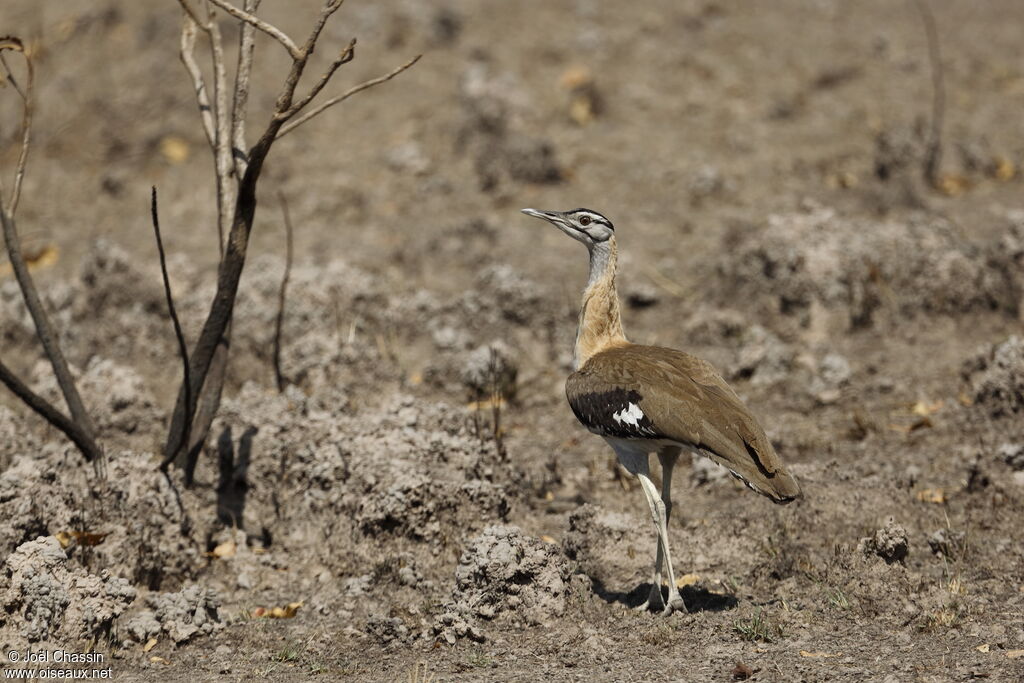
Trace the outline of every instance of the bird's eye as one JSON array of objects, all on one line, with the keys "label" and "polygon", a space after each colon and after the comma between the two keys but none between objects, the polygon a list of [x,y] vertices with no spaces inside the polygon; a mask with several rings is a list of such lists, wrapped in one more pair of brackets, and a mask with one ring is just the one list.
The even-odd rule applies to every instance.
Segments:
[{"label": "bird's eye", "polygon": [[579,219],[579,223],[584,226],[585,226],[589,225],[592,221],[592,219],[588,216],[584,215]]}]

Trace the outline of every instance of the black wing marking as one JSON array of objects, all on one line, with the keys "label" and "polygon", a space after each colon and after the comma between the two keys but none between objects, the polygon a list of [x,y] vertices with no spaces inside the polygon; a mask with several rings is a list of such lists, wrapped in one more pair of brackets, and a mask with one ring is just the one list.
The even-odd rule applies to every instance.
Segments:
[{"label": "black wing marking", "polygon": [[579,421],[592,432],[604,436],[623,438],[650,438],[658,436],[653,423],[641,408],[642,395],[638,391],[615,387],[605,391],[574,393],[568,397],[571,408]]}]

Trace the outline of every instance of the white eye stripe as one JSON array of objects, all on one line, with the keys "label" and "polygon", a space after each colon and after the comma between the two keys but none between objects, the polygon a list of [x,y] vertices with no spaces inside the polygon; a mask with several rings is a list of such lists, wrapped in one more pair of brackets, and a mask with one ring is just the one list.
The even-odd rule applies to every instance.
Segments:
[{"label": "white eye stripe", "polygon": [[596,224],[600,224],[614,231],[614,227],[610,221],[602,215],[591,210],[580,208],[566,213],[573,216],[578,224],[585,227]]}]

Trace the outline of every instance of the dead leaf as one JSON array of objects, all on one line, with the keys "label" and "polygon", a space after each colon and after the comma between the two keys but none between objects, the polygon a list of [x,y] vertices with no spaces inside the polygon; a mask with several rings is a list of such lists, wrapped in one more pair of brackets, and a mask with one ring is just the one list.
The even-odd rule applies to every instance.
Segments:
[{"label": "dead leaf", "polygon": [[190,155],[190,147],[188,141],[176,136],[167,136],[160,140],[159,149],[166,161],[173,164],[180,164],[186,161]]},{"label": "dead leaf", "polygon": [[143,652],[148,652],[154,648],[158,642],[156,638],[150,638],[145,644],[142,648]]},{"label": "dead leaf", "polygon": [[917,492],[916,496],[919,501],[937,504],[946,504],[946,498],[944,489],[940,488],[927,488]]},{"label": "dead leaf", "polygon": [[1011,650],[1005,652],[1006,657],[1010,659],[1016,659],[1024,656],[1024,649],[1017,649]]},{"label": "dead leaf", "polygon": [[997,180],[1004,181],[1012,180],[1016,174],[1016,169],[1014,163],[1005,157],[999,156],[994,161],[992,174]]},{"label": "dead leaf", "polygon": [[572,97],[570,102],[569,113],[570,118],[578,125],[582,126],[591,122],[595,116],[595,101],[587,92],[581,92]]},{"label": "dead leaf", "polygon": [[970,407],[974,403],[973,399],[969,397],[966,393],[961,392],[958,397],[959,402],[964,406]]},{"label": "dead leaf", "polygon": [[841,656],[841,653],[829,653],[818,651],[814,652],[801,649],[799,653],[801,657],[810,658],[832,658],[836,657]]},{"label": "dead leaf", "polygon": [[103,542],[107,534],[105,533],[100,533],[80,532],[74,531],[70,533],[79,545],[88,546],[96,546]]},{"label": "dead leaf", "polygon": [[79,531],[62,531],[54,535],[64,550],[71,546],[73,542],[80,546],[96,546],[103,542],[107,534],[105,533],[94,533]]},{"label": "dead leaf", "polygon": [[731,672],[732,680],[741,681],[749,679],[754,673],[750,667],[741,662],[737,662]]},{"label": "dead leaf", "polygon": [[986,643],[975,647],[976,650],[983,653],[988,653],[990,649],[990,645]]},{"label": "dead leaf", "polygon": [[920,417],[920,418],[911,423],[906,425],[898,424],[890,424],[890,429],[908,434],[919,430],[920,429],[933,427],[933,423],[929,417]]},{"label": "dead leaf", "polygon": [[150,662],[154,663],[158,663],[168,665],[169,661],[159,656],[150,656]]},{"label": "dead leaf", "polygon": [[700,580],[700,576],[696,574],[690,573],[679,577],[676,581],[676,587],[680,589],[689,586],[697,584]]},{"label": "dead leaf", "polygon": [[560,86],[566,90],[575,90],[592,84],[592,77],[589,70],[585,67],[580,65],[575,65],[568,68],[562,75],[559,82]]},{"label": "dead leaf", "polygon": [[555,544],[556,543],[556,539],[549,535],[541,535],[540,538],[543,542],[551,544]]},{"label": "dead leaf", "polygon": [[19,38],[12,36],[4,36],[0,38],[0,51],[8,49],[20,52],[24,52],[24,47],[22,42]]},{"label": "dead leaf", "polygon": [[916,415],[923,417],[928,417],[939,412],[942,408],[945,402],[941,399],[934,402],[920,401],[916,402],[911,408],[911,412]]},{"label": "dead leaf", "polygon": [[[33,250],[26,249],[24,256],[27,267],[31,271],[53,265],[58,261],[58,251],[55,246],[47,244]],[[10,263],[0,264],[0,277],[4,277],[13,274],[13,268]]]},{"label": "dead leaf", "polygon": [[237,543],[233,540],[228,540],[216,546],[211,552],[207,553],[208,556],[221,559],[229,559],[235,556],[237,552]]},{"label": "dead leaf", "polygon": [[283,607],[275,607],[268,609],[261,607],[256,608],[251,612],[251,616],[255,618],[288,619],[294,618],[298,610],[304,605],[303,601],[289,603],[289,604]]},{"label": "dead leaf", "polygon": [[948,174],[939,178],[937,184],[937,188],[944,194],[951,197],[959,196],[972,187],[970,181],[966,176],[954,174]]},{"label": "dead leaf", "polygon": [[856,187],[858,184],[857,176],[849,172],[839,172],[837,173],[831,173],[826,176],[825,181],[827,186],[833,189],[848,189]]},{"label": "dead leaf", "polygon": [[503,398],[499,398],[495,399],[491,398],[480,401],[477,401],[467,404],[467,408],[472,411],[488,411],[492,410],[496,407],[503,410],[507,404]]}]

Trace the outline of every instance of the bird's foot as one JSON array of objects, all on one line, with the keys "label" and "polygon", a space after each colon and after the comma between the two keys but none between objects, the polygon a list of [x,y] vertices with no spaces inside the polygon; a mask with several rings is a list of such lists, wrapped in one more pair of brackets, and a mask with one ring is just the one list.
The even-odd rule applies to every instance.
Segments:
[{"label": "bird's foot", "polygon": [[669,601],[661,613],[661,616],[666,617],[675,612],[688,613],[688,610],[681,596],[680,597],[677,592],[675,595],[671,596]]}]

